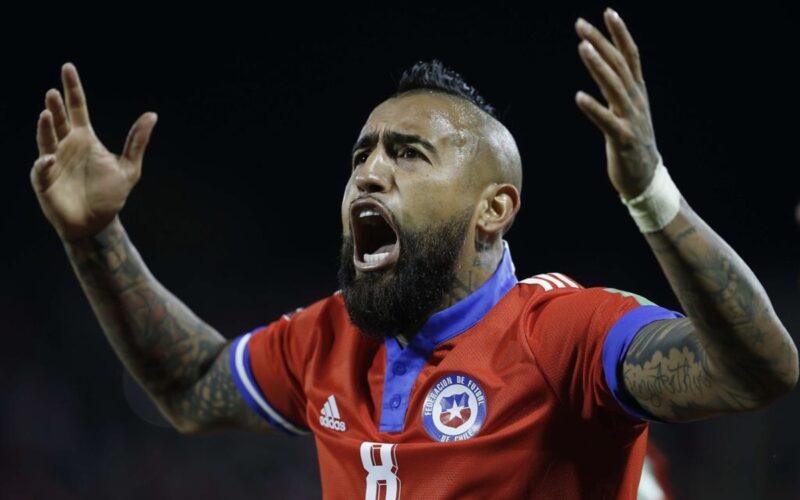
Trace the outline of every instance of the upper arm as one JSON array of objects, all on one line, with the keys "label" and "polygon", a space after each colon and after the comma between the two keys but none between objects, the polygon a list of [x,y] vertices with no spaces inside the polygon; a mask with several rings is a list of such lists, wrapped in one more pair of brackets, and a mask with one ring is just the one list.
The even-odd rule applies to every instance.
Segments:
[{"label": "upper arm", "polygon": [[609,423],[613,422],[642,423],[646,415],[628,403],[619,369],[627,347],[642,326],[657,320],[676,317],[680,314],[658,306],[638,295],[614,289],[594,287],[567,294],[562,294],[533,306],[528,315],[528,323],[524,327],[528,335],[528,341],[539,369],[558,399],[583,419]]},{"label": "upper arm", "polygon": [[169,404],[168,417],[176,428],[183,433],[193,433],[225,429],[235,429],[262,432],[272,431],[272,427],[250,408],[236,385],[230,361],[230,357],[233,341],[228,340],[202,376],[190,387],[172,397]]},{"label": "upper arm", "polygon": [[651,416],[667,421],[679,422],[697,420],[720,414],[759,408],[759,402],[737,380],[730,371],[722,370],[720,365],[716,364],[701,341],[690,318],[656,320],[644,326],[637,332],[626,353],[622,363],[623,381],[627,393]]}]

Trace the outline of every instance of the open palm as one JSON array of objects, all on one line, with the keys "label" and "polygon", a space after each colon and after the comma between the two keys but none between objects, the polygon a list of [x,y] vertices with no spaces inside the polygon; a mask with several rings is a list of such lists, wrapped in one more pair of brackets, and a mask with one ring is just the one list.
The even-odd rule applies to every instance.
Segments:
[{"label": "open palm", "polygon": [[62,81],[66,98],[66,107],[58,90],[50,89],[45,96],[46,109],[40,114],[37,126],[37,140],[39,156],[31,170],[31,182],[44,213],[64,241],[71,241],[95,234],[112,222],[124,205],[129,193],[140,177],[143,154],[157,119],[155,112],[144,113],[132,126],[121,155],[117,156],[108,151],[95,134],[90,122],[85,96],[75,66],[68,62],[62,66]]}]

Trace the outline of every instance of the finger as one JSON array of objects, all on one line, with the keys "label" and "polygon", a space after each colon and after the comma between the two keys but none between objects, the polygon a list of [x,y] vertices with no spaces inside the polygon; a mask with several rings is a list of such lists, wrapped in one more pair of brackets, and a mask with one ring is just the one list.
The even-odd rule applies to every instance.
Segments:
[{"label": "finger", "polygon": [[58,140],[53,125],[53,118],[49,110],[45,110],[40,113],[37,125],[37,144],[40,157],[41,156],[55,153],[58,145]]},{"label": "finger", "polygon": [[73,127],[90,127],[89,115],[84,92],[75,66],[71,63],[65,63],[62,67],[62,79],[70,121]]},{"label": "finger", "polygon": [[626,26],[624,22],[617,12],[612,9],[608,8],[604,14],[606,25],[616,45],[626,60],[633,76],[637,82],[643,83],[643,78],[640,59],[639,50]]},{"label": "finger", "polygon": [[630,69],[626,60],[617,48],[595,27],[580,17],[576,23],[576,31],[580,37],[590,42],[605,61],[615,71],[622,81],[626,89],[630,92],[636,92],[637,86]]},{"label": "finger", "polygon": [[612,112],[591,96],[579,90],[575,98],[578,106],[587,116],[603,133],[616,139],[622,136],[624,132],[624,128],[619,118]]},{"label": "finger", "polygon": [[157,114],[153,112],[148,112],[140,116],[130,129],[123,151],[122,155],[130,164],[138,169],[141,165],[144,153],[154,127],[157,121]]},{"label": "finger", "polygon": [[579,53],[585,64],[604,96],[615,112],[619,115],[629,114],[632,110],[632,104],[629,95],[625,89],[619,77],[600,56],[595,49],[592,44],[585,40],[579,46]]},{"label": "finger", "polygon": [[48,110],[52,113],[55,130],[58,140],[62,139],[70,132],[70,126],[64,104],[60,92],[56,89],[50,89],[47,93],[45,99],[45,104]]},{"label": "finger", "polygon": [[42,191],[48,186],[47,178],[50,171],[55,163],[55,155],[42,155],[35,161],[30,174],[32,184],[37,190]]}]

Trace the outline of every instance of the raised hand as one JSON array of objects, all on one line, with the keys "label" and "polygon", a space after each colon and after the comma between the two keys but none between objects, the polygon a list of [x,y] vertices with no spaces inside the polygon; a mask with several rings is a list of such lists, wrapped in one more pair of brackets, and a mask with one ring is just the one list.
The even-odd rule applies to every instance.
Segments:
[{"label": "raised hand", "polygon": [[576,94],[576,104],[598,127],[604,134],[608,164],[608,174],[615,189],[627,200],[643,192],[652,178],[660,157],[656,145],[646,88],[642,73],[638,49],[623,21],[615,11],[609,8],[604,12],[604,20],[613,40],[613,44],[596,28],[580,17],[576,23],[576,32],[583,41],[579,45],[579,54],[607,102],[608,107],[601,104],[593,97],[581,91]]},{"label": "raised hand", "polygon": [[117,156],[108,151],[95,134],[90,122],[85,96],[76,68],[72,63],[62,65],[61,77],[66,99],[66,107],[58,90],[53,88],[46,93],[45,102],[46,109],[39,116],[37,127],[37,140],[39,155],[30,172],[31,182],[44,214],[64,241],[73,241],[96,234],[112,222],[124,205],[129,193],[140,177],[143,155],[158,116],[151,112],[142,114],[131,128],[121,155]]}]

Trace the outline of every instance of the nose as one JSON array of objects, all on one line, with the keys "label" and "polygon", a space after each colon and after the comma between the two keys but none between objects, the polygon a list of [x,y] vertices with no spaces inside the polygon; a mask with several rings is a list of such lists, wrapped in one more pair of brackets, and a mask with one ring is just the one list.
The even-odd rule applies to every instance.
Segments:
[{"label": "nose", "polygon": [[355,176],[355,183],[358,190],[366,193],[385,192],[389,190],[392,184],[393,167],[381,148],[376,148],[369,156],[357,169]]}]

